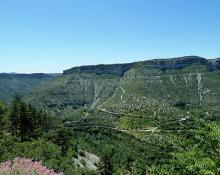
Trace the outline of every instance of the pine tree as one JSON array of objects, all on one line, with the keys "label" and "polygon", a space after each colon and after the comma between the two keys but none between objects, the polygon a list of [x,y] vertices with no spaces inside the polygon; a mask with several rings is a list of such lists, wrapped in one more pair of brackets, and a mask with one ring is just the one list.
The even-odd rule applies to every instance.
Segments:
[{"label": "pine tree", "polygon": [[15,97],[12,102],[11,106],[9,120],[10,118],[11,126],[11,131],[12,135],[17,136],[18,136],[18,128],[19,112],[19,106],[21,102],[21,100],[19,96],[15,96]]},{"label": "pine tree", "polygon": [[25,141],[29,139],[26,137],[28,136],[30,128],[30,118],[29,118],[30,116],[28,114],[27,107],[25,103],[21,102],[19,110],[19,115],[20,113],[18,122],[19,128],[19,134],[21,141]]},{"label": "pine tree", "polygon": [[30,121],[28,122],[30,123],[29,126],[30,136],[28,137],[31,137],[35,139],[40,135],[42,134],[41,122],[41,118],[40,120],[41,116],[40,117],[39,113],[35,107],[30,104],[28,104],[27,113],[29,117],[28,117]]},{"label": "pine tree", "polygon": [[0,136],[1,138],[3,133],[4,127],[4,121],[3,123],[4,117],[4,111],[2,106],[0,104]]},{"label": "pine tree", "polygon": [[112,175],[113,173],[113,168],[111,158],[109,156],[105,155],[102,159],[102,161],[101,159],[102,163],[100,169],[100,174],[103,175]]},{"label": "pine tree", "polygon": [[9,119],[10,119],[11,127],[11,134],[17,137],[22,141],[27,141],[31,139],[35,139],[39,137],[43,132],[48,131],[50,127],[47,113],[43,112],[42,110],[38,111],[35,107],[30,104],[27,105],[26,103],[22,102],[20,98],[16,96],[13,101],[11,105]]},{"label": "pine tree", "polygon": [[21,101],[20,97],[16,96],[13,101],[11,106],[10,115],[11,127],[11,131],[12,135],[13,135],[20,138],[21,141],[25,141],[30,139],[30,134],[33,128],[32,119],[32,115],[27,106],[24,102]]},{"label": "pine tree", "polygon": [[56,129],[56,134],[54,139],[54,143],[62,148],[61,149],[62,156],[65,156],[68,151],[70,144],[71,138],[71,134],[69,130],[65,129],[58,129],[57,131]]}]

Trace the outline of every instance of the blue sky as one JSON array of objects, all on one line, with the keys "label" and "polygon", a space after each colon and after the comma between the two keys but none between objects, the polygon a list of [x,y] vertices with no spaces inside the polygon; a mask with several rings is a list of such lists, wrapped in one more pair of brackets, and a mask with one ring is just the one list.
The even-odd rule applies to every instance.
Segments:
[{"label": "blue sky", "polygon": [[171,57],[187,55],[198,55],[209,58],[220,57],[220,15],[219,11],[220,7],[220,0],[18,0],[2,0],[0,3],[0,72],[22,72],[26,73],[35,72],[62,72],[62,70],[75,66],[82,65],[109,63],[120,63],[151,59],[152,58]]}]

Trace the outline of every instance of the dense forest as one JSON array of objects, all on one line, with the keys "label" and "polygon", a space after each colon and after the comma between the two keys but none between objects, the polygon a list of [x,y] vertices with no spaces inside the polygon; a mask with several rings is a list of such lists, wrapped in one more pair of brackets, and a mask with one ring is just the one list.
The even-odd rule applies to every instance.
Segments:
[{"label": "dense forest", "polygon": [[[29,158],[36,161],[42,161],[43,165],[53,169],[58,172],[64,172],[64,174],[100,174],[104,175],[117,174],[149,174],[153,175],[166,174],[168,175],[175,174],[185,175],[190,174],[211,174],[219,174],[219,166],[220,162],[219,158],[220,132],[220,125],[212,121],[205,121],[195,117],[194,123],[196,127],[180,133],[164,133],[164,137],[160,137],[155,134],[148,137],[147,141],[141,141],[128,134],[123,133],[116,131],[104,129],[91,129],[89,132],[82,129],[72,129],[62,126],[63,121],[52,116],[46,112],[38,109],[33,106],[22,101],[19,97],[15,97],[10,106],[6,106],[3,102],[0,106],[0,161],[3,162],[8,160],[12,160],[16,157],[22,157]],[[82,154],[84,149],[89,150],[97,154],[101,159],[96,170],[93,171],[75,166],[72,157],[77,157],[78,154]],[[123,142],[119,141],[123,138]]]}]

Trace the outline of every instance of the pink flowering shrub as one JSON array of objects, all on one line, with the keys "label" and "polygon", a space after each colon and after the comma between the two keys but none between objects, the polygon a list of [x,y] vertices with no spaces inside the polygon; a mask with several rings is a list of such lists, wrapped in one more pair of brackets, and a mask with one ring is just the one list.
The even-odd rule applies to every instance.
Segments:
[{"label": "pink flowering shrub", "polygon": [[17,157],[12,161],[8,161],[0,164],[0,174],[7,175],[63,175],[63,173],[55,173],[54,170],[49,170],[47,167],[43,166],[41,162],[35,162],[30,159],[21,158]]}]

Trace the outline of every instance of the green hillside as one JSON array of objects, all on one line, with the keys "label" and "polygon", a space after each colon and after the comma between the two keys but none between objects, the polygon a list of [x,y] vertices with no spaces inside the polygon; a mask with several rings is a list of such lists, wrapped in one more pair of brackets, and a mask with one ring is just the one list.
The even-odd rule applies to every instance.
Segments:
[{"label": "green hillside", "polygon": [[94,127],[109,127],[120,130],[124,129],[129,133],[138,137],[142,135],[141,132],[154,130],[159,131],[162,129],[179,129],[189,122],[195,113],[203,114],[205,118],[210,118],[210,113],[219,112],[220,100],[220,60],[216,59],[210,60],[196,56],[188,56],[184,57],[167,59],[158,59],[133,63],[123,64],[88,66],[77,67],[64,71],[64,74],[50,81],[46,81],[32,90],[25,98],[26,101],[45,109],[53,113],[61,118],[65,121],[73,121],[71,126]]},{"label": "green hillside", "polygon": [[54,112],[60,112],[71,109],[88,108],[105,109],[112,112],[126,113],[135,111],[152,112],[159,108],[169,110],[175,110],[181,108],[192,108],[200,106],[210,107],[218,109],[220,98],[220,82],[219,78],[220,72],[220,59],[210,60],[195,56],[189,56],[180,58],[166,59],[162,59],[146,61],[127,64],[104,65],[76,67],[65,71],[63,75],[51,81],[43,83],[32,91],[26,98],[27,101],[45,107]]},{"label": "green hillside", "polygon": [[51,81],[46,82],[37,87],[26,97],[27,101],[33,103],[42,107],[45,107],[55,112],[61,112],[71,108],[71,109],[88,108],[93,108],[105,102],[108,98],[112,96],[118,84],[120,77],[115,75],[97,75],[93,73],[90,74],[86,73],[76,73],[74,74],[62,75]]},{"label": "green hillside", "polygon": [[22,96],[26,95],[30,90],[31,92],[32,88],[44,81],[47,80],[54,78],[55,74],[40,74],[42,73],[36,74],[11,74],[1,73],[0,76],[0,100],[7,102],[10,102],[14,96],[16,94],[20,94],[18,95]]}]

